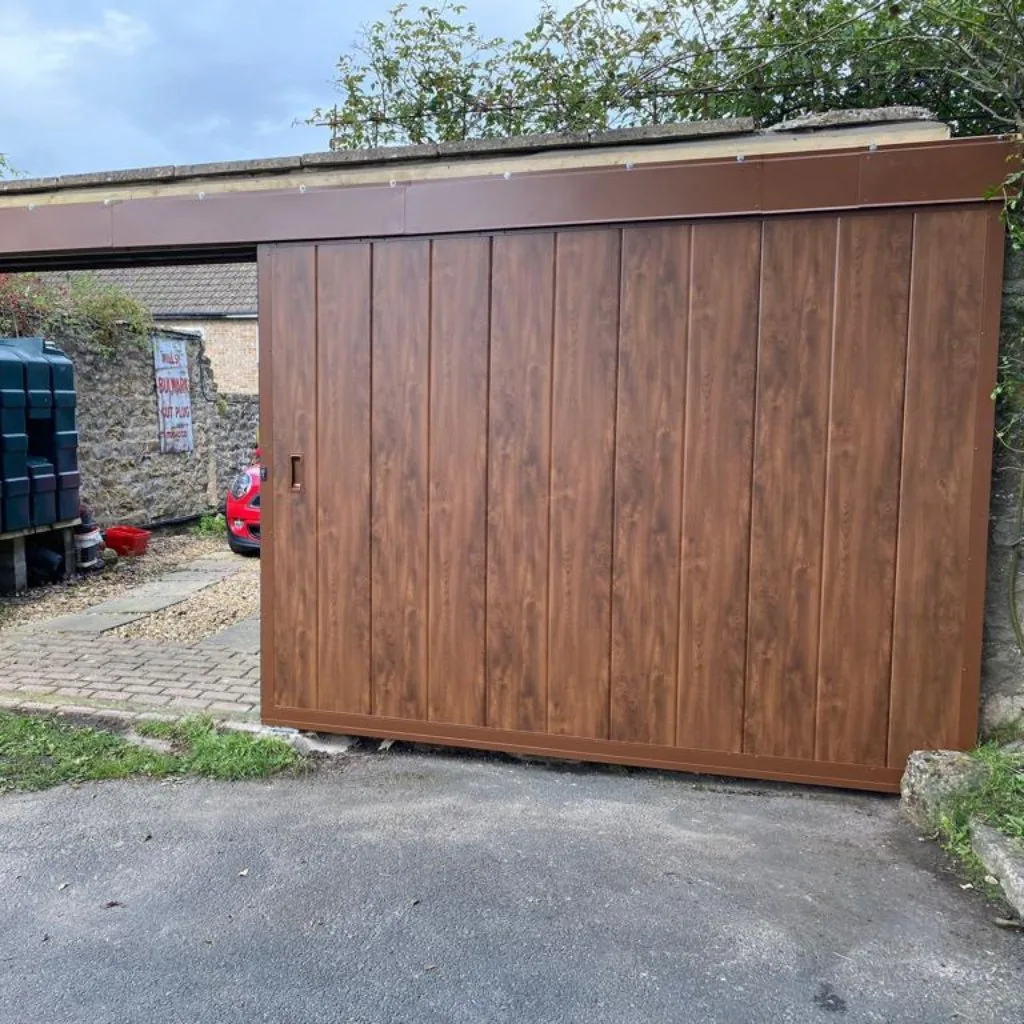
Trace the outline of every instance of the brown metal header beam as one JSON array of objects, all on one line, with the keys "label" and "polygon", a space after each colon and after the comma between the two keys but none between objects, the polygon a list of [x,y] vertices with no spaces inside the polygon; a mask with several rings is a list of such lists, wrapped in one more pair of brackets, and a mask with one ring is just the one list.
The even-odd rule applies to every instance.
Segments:
[{"label": "brown metal header beam", "polygon": [[0,269],[191,259],[250,259],[257,244],[335,239],[420,235],[663,220],[975,202],[1005,178],[1014,148],[1001,139],[961,139],[872,149],[608,168],[362,186],[218,193],[46,205],[32,203],[0,208]]}]

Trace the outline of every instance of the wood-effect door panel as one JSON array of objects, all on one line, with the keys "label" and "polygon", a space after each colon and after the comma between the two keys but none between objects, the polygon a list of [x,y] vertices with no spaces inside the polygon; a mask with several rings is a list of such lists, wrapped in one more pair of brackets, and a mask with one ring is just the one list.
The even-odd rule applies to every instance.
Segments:
[{"label": "wood-effect door panel", "polygon": [[497,237],[493,238],[487,515],[487,724],[491,727],[546,732],[547,726],[548,577],[552,328],[554,284],[554,237],[549,233]]},{"label": "wood-effect door panel", "polygon": [[608,737],[609,709],[613,490],[620,254],[620,231],[565,232],[556,236],[556,256],[552,400],[548,686],[548,731],[584,737]]},{"label": "wood-effect door panel", "polygon": [[678,654],[679,560],[688,319],[690,296],[691,229],[674,226],[627,228],[623,234],[620,328],[615,449],[615,514],[612,630],[611,735],[613,739],[666,744],[675,743]]},{"label": "wood-effect door panel", "polygon": [[262,386],[273,410],[265,460],[269,475],[266,498],[261,495],[261,517],[266,521],[270,539],[263,554],[270,564],[269,594],[272,610],[269,619],[264,618],[264,636],[270,636],[269,658],[275,705],[310,710],[318,707],[318,596],[316,367],[317,363],[316,302],[316,251],[314,246],[283,246],[260,250],[261,279],[270,300],[265,326],[267,346],[273,348],[272,372]]},{"label": "wood-effect door panel", "polygon": [[976,457],[975,412],[980,360],[979,334],[985,292],[983,288],[989,219],[983,209],[922,211],[915,217],[913,270],[911,280],[901,491],[896,571],[888,755],[889,765],[901,766],[912,749],[956,746],[959,740],[960,692],[963,683],[966,600],[968,588],[972,509],[972,472]]},{"label": "wood-effect door panel", "polygon": [[428,418],[431,242],[418,240],[375,243],[373,249],[372,346],[371,578],[372,582],[372,705],[374,713],[396,718],[424,719],[427,715],[428,665]]},{"label": "wood-effect door panel", "polygon": [[761,224],[740,221],[731,223],[695,225],[693,235],[683,495],[682,560],[679,642],[678,746],[737,752],[742,746],[746,654],[752,458],[757,345]]},{"label": "wood-effect door panel", "polygon": [[763,234],[753,479],[744,752],[804,759],[814,758],[816,693],[824,500],[837,229],[836,217],[766,221]]},{"label": "wood-effect door panel", "polygon": [[433,243],[431,286],[429,575],[429,719],[472,725],[485,725],[486,524],[490,266],[490,240],[486,238],[442,239]]},{"label": "wood-effect door panel", "polygon": [[371,709],[370,663],[371,653],[370,533],[371,315],[371,247],[368,243],[319,247],[317,290],[318,355],[317,362],[318,470],[318,553],[320,709],[327,711],[369,713]]},{"label": "wood-effect door panel", "polygon": [[904,382],[913,226],[912,213],[849,217],[840,219],[835,327],[828,452],[817,699],[816,756],[819,760],[875,765],[886,764],[889,683],[903,420]]}]

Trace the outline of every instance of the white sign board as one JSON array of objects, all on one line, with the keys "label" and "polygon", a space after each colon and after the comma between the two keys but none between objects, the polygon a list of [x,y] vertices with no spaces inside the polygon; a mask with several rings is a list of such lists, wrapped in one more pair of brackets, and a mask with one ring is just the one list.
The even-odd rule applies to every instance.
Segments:
[{"label": "white sign board", "polygon": [[161,452],[191,452],[193,448],[192,413],[186,341],[155,337],[154,344],[155,377],[158,402],[159,442]]}]

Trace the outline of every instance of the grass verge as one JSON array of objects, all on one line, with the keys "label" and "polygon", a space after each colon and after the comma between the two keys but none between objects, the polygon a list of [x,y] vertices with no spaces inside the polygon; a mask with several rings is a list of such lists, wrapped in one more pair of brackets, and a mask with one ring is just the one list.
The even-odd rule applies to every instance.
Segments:
[{"label": "grass verge", "polygon": [[983,784],[977,789],[961,794],[952,801],[941,818],[940,831],[947,849],[975,870],[980,870],[981,866],[972,852],[969,826],[972,817],[1019,841],[1024,842],[1024,754],[1009,752],[991,742],[976,749],[972,756],[984,763],[987,769],[987,775]]},{"label": "grass verge", "polygon": [[190,774],[225,780],[261,778],[295,769],[301,760],[296,752],[281,739],[218,732],[210,718],[197,717],[174,723],[144,723],[138,732],[171,740],[172,750],[168,753],[148,749],[116,735],[93,729],[72,726],[58,720],[0,712],[0,792],[15,790],[37,790],[60,784],[144,776],[160,778]]},{"label": "grass verge", "polygon": [[301,758],[286,741],[273,737],[260,737],[245,733],[217,731],[212,720],[206,716],[194,716],[176,722],[152,721],[139,723],[137,730],[141,735],[171,741],[184,763],[184,771],[217,779],[231,780],[266,777],[297,767]]}]

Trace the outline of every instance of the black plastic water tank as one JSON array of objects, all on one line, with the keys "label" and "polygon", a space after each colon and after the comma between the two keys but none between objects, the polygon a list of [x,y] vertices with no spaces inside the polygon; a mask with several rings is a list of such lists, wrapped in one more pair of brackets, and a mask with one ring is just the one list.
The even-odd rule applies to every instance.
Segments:
[{"label": "black plastic water tank", "polygon": [[27,399],[27,416],[29,420],[51,418],[54,401],[51,380],[51,367],[49,359],[44,352],[44,342],[42,338],[18,338],[16,339],[3,339],[3,344],[15,353],[23,362],[25,388]]},{"label": "black plastic water tank", "polygon": [[45,526],[57,522],[56,492],[57,488],[57,480],[52,463],[42,458],[31,456],[27,459],[27,469],[30,482],[31,516],[33,526]]},{"label": "black plastic water tank", "polygon": [[51,388],[53,398],[54,420],[55,431],[64,434],[75,431],[75,412],[77,401],[73,364],[63,352],[48,343],[44,346],[43,354],[49,364]]},{"label": "black plastic water tank", "polygon": [[0,531],[10,531],[77,518],[80,497],[77,452],[76,409],[77,401],[73,364],[62,351],[40,338],[0,338],[0,482],[4,485],[0,501]]},{"label": "black plastic water tank", "polygon": [[2,514],[0,518],[0,530],[7,532],[26,529],[32,525],[30,498],[30,481],[27,475],[16,478],[8,478],[3,480]]},{"label": "black plastic water tank", "polygon": [[24,364],[18,353],[10,348],[0,345],[0,480],[9,477],[25,477],[23,456],[27,452],[26,411],[27,398],[25,388]]}]

